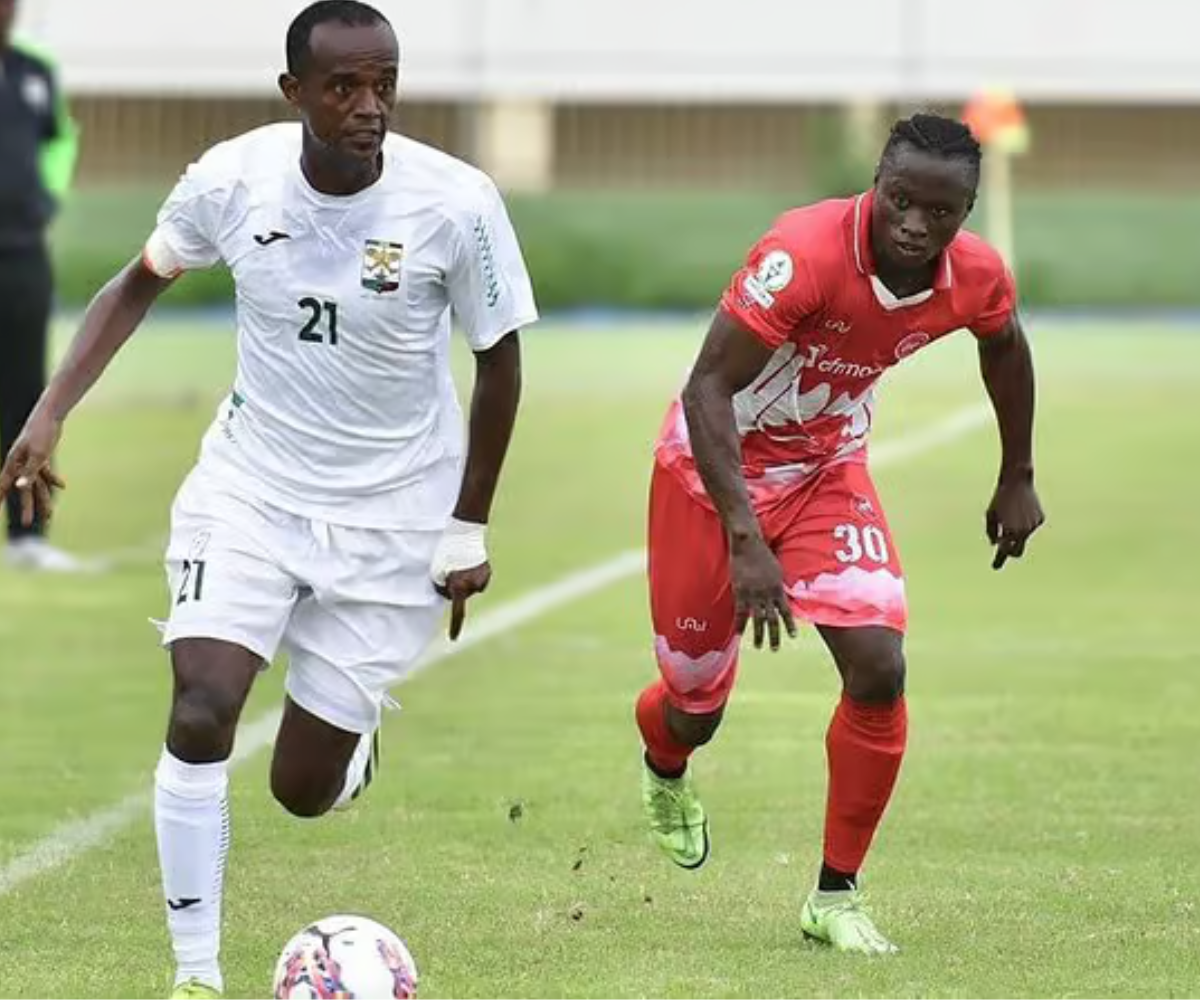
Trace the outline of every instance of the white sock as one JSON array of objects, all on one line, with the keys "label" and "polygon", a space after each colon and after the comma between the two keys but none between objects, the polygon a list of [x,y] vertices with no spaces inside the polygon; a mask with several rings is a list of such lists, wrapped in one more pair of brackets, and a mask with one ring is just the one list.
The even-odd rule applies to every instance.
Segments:
[{"label": "white sock", "polygon": [[167,903],[167,918],[177,965],[176,985],[193,978],[222,991],[223,985],[219,964],[221,908],[225,867],[230,837],[227,762],[194,765],[178,760],[164,747],[155,775],[155,822],[164,893]]},{"label": "white sock", "polygon": [[345,809],[370,783],[378,766],[376,737],[378,731],[362,735],[347,767],[345,783],[332,808],[337,809]]}]

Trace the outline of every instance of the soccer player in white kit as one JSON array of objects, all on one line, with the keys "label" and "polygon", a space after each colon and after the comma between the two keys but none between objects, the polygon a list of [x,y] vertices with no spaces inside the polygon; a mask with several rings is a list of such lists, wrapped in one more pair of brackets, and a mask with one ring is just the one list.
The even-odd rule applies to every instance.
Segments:
[{"label": "soccer player in white kit", "polygon": [[[371,777],[381,706],[432,638],[449,602],[451,639],[459,635],[466,600],[486,587],[491,574],[483,534],[521,395],[518,331],[538,318],[529,279],[501,198],[488,176],[444,153],[387,131],[398,88],[398,45],[391,26],[378,11],[354,0],[322,0],[303,11],[290,26],[281,89],[302,122],[267,126],[215,146],[189,168],[167,200],[142,254],[112,279],[90,304],[77,337],[0,472],[0,497],[16,487],[27,512],[49,509],[56,478],[49,464],[62,424],[162,293],[180,273],[222,262],[232,271],[237,291],[237,373],[173,506],[166,558],[170,612],[163,629],[174,671],[174,695],[166,741],[156,772],[155,819],[167,913],[177,966],[174,996],[218,997],[223,987],[218,959],[224,866],[229,844],[227,769],[238,719],[255,677],[282,648],[288,655],[285,702],[271,769],[272,793],[295,816],[316,816],[352,799]],[[448,365],[452,314],[476,356],[476,372],[464,462],[463,423]]]}]

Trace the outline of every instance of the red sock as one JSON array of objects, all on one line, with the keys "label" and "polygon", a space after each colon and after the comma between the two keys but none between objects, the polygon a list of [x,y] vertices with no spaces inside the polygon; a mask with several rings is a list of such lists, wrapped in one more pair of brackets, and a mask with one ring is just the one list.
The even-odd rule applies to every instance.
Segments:
[{"label": "red sock", "polygon": [[905,748],[907,733],[906,703],[903,697],[888,705],[857,703],[844,694],[832,718],[826,738],[829,781],[824,844],[824,859],[827,866],[840,872],[855,873],[859,871],[892,793]]},{"label": "red sock", "polygon": [[636,716],[646,749],[646,755],[653,768],[664,775],[682,773],[694,748],[679,742],[670,731],[666,719],[666,687],[660,678],[645,689],[637,699]]}]

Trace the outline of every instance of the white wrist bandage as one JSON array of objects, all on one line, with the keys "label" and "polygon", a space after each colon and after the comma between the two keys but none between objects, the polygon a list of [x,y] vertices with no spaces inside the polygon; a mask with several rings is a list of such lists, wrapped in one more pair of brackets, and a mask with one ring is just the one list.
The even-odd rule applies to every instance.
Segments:
[{"label": "white wrist bandage", "polygon": [[434,584],[444,586],[448,573],[471,569],[486,563],[488,559],[485,542],[486,525],[462,521],[452,518],[441,538],[433,556],[431,567],[431,574]]}]

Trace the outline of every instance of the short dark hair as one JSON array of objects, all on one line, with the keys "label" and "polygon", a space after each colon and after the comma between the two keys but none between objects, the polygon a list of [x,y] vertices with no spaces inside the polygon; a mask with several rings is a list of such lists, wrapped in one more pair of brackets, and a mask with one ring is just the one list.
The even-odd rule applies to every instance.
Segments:
[{"label": "short dark hair", "polygon": [[311,34],[318,25],[328,23],[337,23],[349,26],[391,25],[387,18],[375,8],[358,0],[317,0],[298,14],[289,27],[286,39],[286,56],[288,73],[296,76],[305,68],[305,64],[311,54]]},{"label": "short dark hair", "polygon": [[959,120],[932,113],[917,113],[908,118],[897,120],[893,126],[881,157],[881,162],[888,162],[900,147],[906,145],[934,155],[966,161],[972,172],[974,183],[978,184],[982,160],[982,149],[978,141],[967,126]]}]

